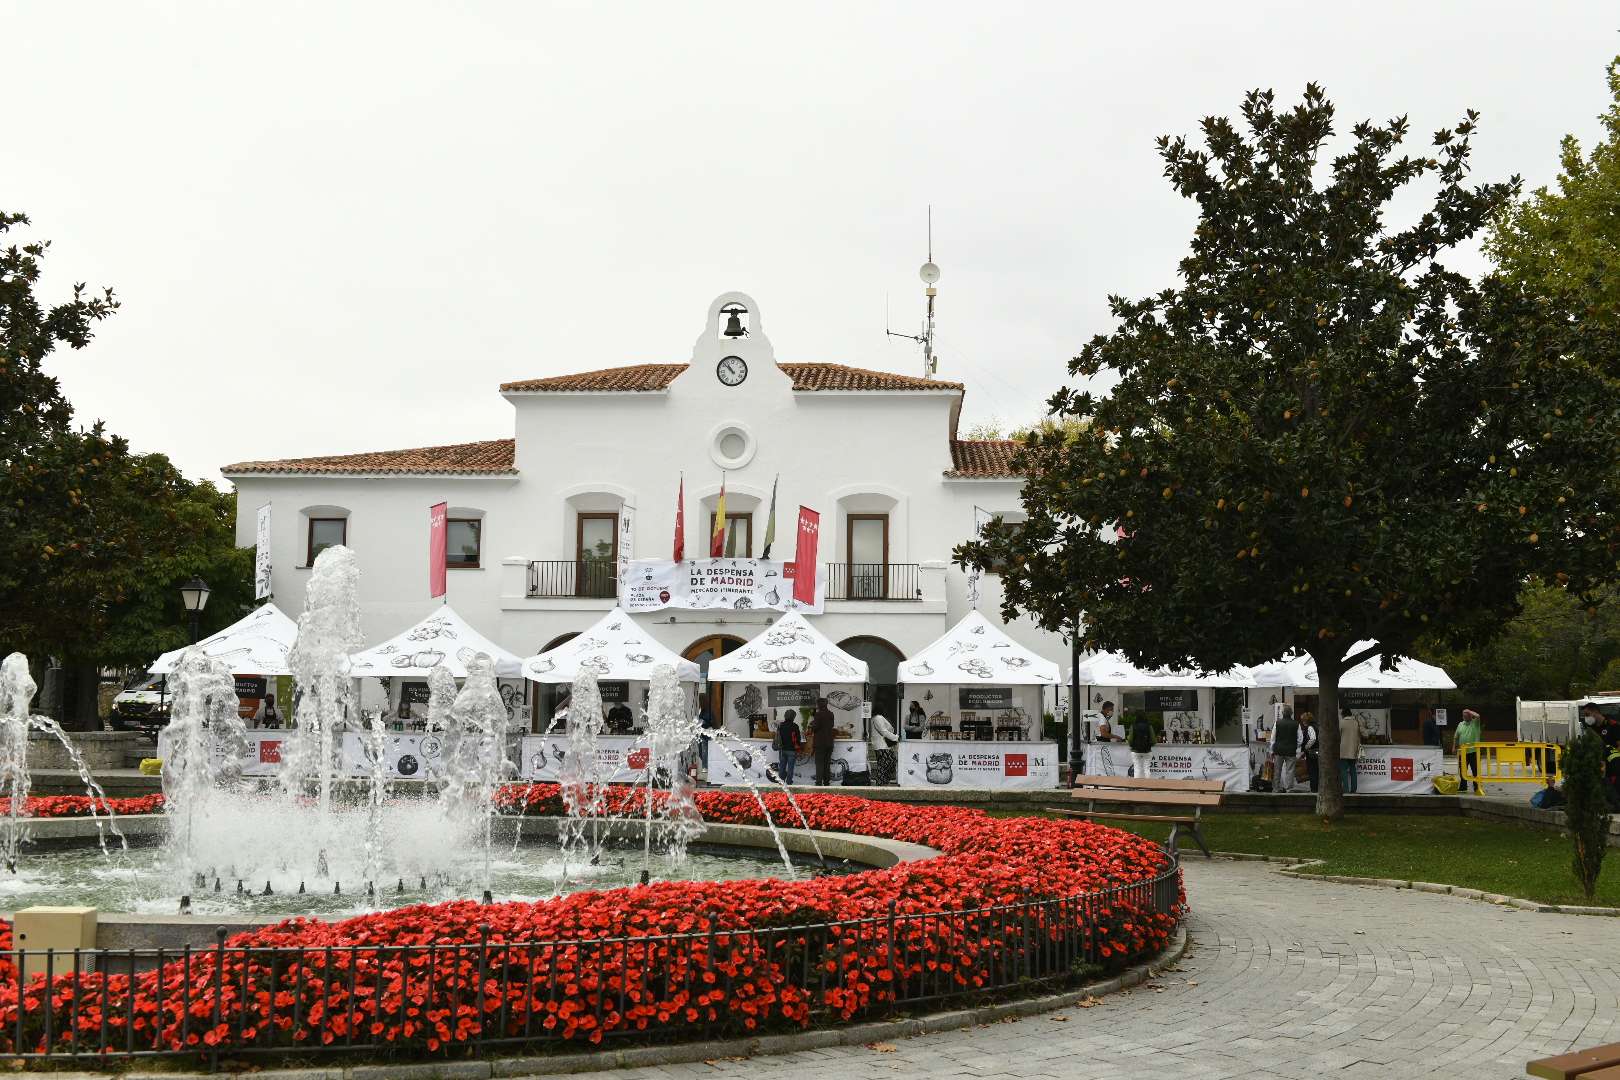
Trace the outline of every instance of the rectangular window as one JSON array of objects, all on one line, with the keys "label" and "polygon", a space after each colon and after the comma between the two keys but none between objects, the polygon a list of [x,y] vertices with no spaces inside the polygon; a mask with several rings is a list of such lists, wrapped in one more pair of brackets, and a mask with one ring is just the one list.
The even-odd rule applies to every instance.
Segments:
[{"label": "rectangular window", "polygon": [[576,584],[576,595],[590,597],[610,597],[616,595],[616,573],[618,518],[617,514],[582,514],[578,517]]},{"label": "rectangular window", "polygon": [[308,555],[306,566],[312,566],[320,553],[328,547],[346,545],[346,518],[310,518],[309,522]]},{"label": "rectangular window", "polygon": [[[726,536],[722,552],[722,557],[752,558],[752,513],[748,514],[728,514],[726,521]],[[712,538],[717,515],[711,513],[707,536]],[[709,557],[709,550],[706,546],[701,557]]]},{"label": "rectangular window", "polygon": [[888,531],[888,515],[850,514],[847,519],[848,595],[850,599],[884,599],[887,593]]},{"label": "rectangular window", "polygon": [[[1011,528],[1015,533],[1020,532],[1023,528],[1025,523],[1020,520],[1009,520],[1015,515],[997,515],[1002,517],[1003,524]],[[998,560],[995,564],[990,567],[988,573],[998,573],[1003,569],[1005,564],[1003,560]]]},{"label": "rectangular window", "polygon": [[476,519],[448,519],[447,526],[446,566],[452,568],[476,568],[480,567],[481,545],[481,521]]}]

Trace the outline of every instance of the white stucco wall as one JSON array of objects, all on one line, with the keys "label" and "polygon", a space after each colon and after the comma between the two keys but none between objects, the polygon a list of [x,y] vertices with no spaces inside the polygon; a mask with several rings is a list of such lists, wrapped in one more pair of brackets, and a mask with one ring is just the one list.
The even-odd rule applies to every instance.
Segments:
[{"label": "white stucco wall", "polygon": [[[677,486],[685,475],[688,557],[706,556],[709,522],[722,480],[715,442],[726,428],[746,433],[752,445],[747,461],[726,472],[728,512],[754,514],[754,556],[760,555],[773,479],[780,477],[775,558],[794,559],[797,507],[806,504],[823,515],[819,562],[845,559],[847,513],[889,514],[889,563],[921,563],[922,602],[830,601],[815,623],[835,642],[857,635],[879,636],[910,657],[968,612],[965,574],[948,564],[952,548],[971,535],[975,505],[993,513],[1018,511],[1019,481],[949,480],[951,424],[959,390],[796,391],[775,362],[813,359],[776,356],[753,299],[734,292],[715,299],[685,372],[661,392],[508,392],[514,408],[516,478],[237,474],[239,544],[253,544],[257,507],[272,503],[275,602],[293,617],[303,608],[308,517],[347,511],[349,545],[356,551],[365,632],[369,643],[397,634],[441,601],[428,599],[427,508],[437,502],[483,514],[482,568],[448,570],[448,602],[482,633],[520,655],[533,654],[561,635],[582,630],[613,604],[611,600],[526,597],[526,562],[574,559],[578,514],[636,507],[635,559],[671,557]],[[774,612],[720,613],[669,610],[635,618],[676,652],[719,631],[746,639],[760,632]],[[1067,667],[1067,648],[1022,618],[1007,628],[1015,639]],[[750,335],[739,340],[721,339],[719,309],[734,301],[748,308]],[[721,384],[715,366],[727,355],[742,356],[750,372],[739,387]],[[985,577],[979,609],[997,618],[1001,598],[996,577]],[[601,357],[601,367],[644,362],[645,358]]]}]

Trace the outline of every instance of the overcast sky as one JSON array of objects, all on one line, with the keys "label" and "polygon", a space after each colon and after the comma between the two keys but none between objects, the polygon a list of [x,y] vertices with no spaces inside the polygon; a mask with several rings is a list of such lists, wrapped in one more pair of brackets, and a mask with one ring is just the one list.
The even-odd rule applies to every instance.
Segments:
[{"label": "overcast sky", "polygon": [[1084,340],[1108,329],[1107,294],[1141,295],[1171,285],[1194,215],[1163,181],[1154,136],[1192,132],[1206,114],[1235,114],[1246,89],[1270,86],[1289,104],[1309,80],[1324,84],[1344,123],[1410,114],[1414,153],[1471,107],[1483,112],[1474,175],[1551,182],[1563,134],[1593,139],[1607,95],[1602,68],[1620,49],[1620,9],[1610,3],[920,4],[48,4],[0,3],[0,65],[7,87],[0,122],[0,208],[33,217],[25,236],[52,239],[42,296],[63,299],[74,280],[115,287],[124,305],[89,348],[51,362],[84,421],[101,418],[141,450],[163,450],[196,479],[232,461],[398,448],[510,436],[513,424],[499,382],[637,363],[686,361],[710,300],[732,288],[755,296],[780,360],[841,363],[918,374],[916,346],[884,338],[886,302],[894,328],[914,332],[921,316],[926,206],[933,205],[942,377],[968,384],[964,420],[1033,421]]}]

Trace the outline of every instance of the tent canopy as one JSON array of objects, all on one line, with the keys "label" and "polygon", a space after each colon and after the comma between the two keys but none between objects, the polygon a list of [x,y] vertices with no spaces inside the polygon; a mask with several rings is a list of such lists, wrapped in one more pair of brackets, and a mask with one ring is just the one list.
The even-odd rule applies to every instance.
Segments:
[{"label": "tent canopy", "polygon": [[[232,675],[282,676],[291,674],[286,661],[297,635],[297,625],[272,603],[266,603],[239,621],[198,643],[198,647],[213,659],[228,664]],[[176,649],[162,654],[149,670],[153,674],[170,674],[185,649]]]},{"label": "tent canopy", "polygon": [[797,610],[786,614],[740,649],[710,661],[709,678],[721,682],[747,682],[789,684],[817,683],[844,684],[867,682],[869,672],[866,662],[840,649],[816,629]]},{"label": "tent canopy", "polygon": [[[1456,684],[1442,668],[1408,658],[1398,658],[1394,671],[1380,671],[1381,656],[1375,655],[1342,674],[1339,685],[1344,689],[1382,689],[1395,690],[1418,689],[1456,689]],[[1316,689],[1318,685],[1316,662],[1307,655],[1298,654],[1251,668],[1255,686]],[[1376,643],[1362,640],[1350,652],[1357,652]]]},{"label": "tent canopy", "polygon": [[1104,652],[1082,661],[1077,670],[1077,683],[1087,686],[1161,688],[1165,689],[1186,688],[1251,687],[1258,685],[1248,669],[1238,665],[1223,673],[1209,673],[1194,669],[1142,669],[1116,653]]},{"label": "tent canopy", "polygon": [[648,681],[657,665],[667,664],[674,668],[678,681],[698,682],[701,672],[696,664],[679,656],[652,638],[627,614],[616,607],[586,631],[555,648],[526,659],[521,663],[524,677],[547,683],[571,683],[582,667],[588,667],[595,671],[599,680]]},{"label": "tent canopy", "polygon": [[485,653],[495,661],[495,673],[498,677],[515,678],[521,675],[521,660],[483,637],[446,604],[438,608],[409,629],[381,644],[350,656],[350,675],[356,677],[426,677],[433,667],[441,663],[457,678],[466,678],[468,663],[479,653]]},{"label": "tent canopy", "polygon": [[975,609],[934,642],[900,665],[898,680],[906,684],[968,684],[979,682],[1050,685],[1058,684],[1059,672],[1057,664],[1041,657],[1014,641]]}]

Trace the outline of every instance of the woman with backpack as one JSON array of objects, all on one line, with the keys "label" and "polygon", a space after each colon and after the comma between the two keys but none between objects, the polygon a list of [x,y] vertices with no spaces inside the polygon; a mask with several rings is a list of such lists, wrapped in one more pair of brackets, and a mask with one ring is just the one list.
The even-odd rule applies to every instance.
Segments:
[{"label": "woman with backpack", "polygon": [[802,744],[802,737],[796,721],[796,711],[790,708],[785,710],[782,720],[773,736],[772,746],[778,753],[777,774],[784,784],[792,785],[798,753]]}]

